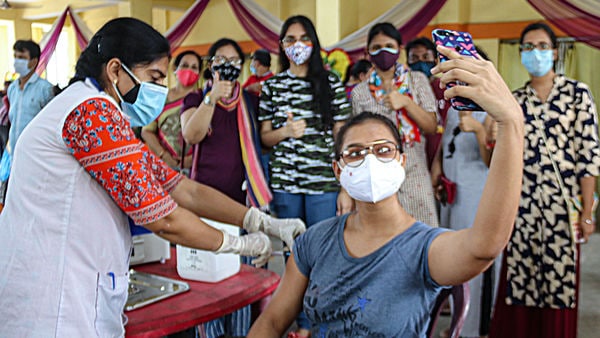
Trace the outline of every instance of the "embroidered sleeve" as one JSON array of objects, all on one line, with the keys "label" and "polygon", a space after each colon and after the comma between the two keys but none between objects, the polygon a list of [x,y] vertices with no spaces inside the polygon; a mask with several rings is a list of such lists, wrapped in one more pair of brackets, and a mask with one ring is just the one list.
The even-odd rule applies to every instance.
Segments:
[{"label": "embroidered sleeve", "polygon": [[174,171],[165,169],[166,165],[156,158],[134,135],[133,131],[118,109],[108,100],[101,98],[92,98],[82,103],[69,114],[63,127],[62,136],[67,148],[92,177],[101,185],[117,204],[136,224],[143,225],[157,220],[171,213],[178,206],[168,194],[165,188],[173,188],[182,178]]},{"label": "embroidered sleeve", "polygon": [[437,108],[435,95],[427,78],[423,73],[411,71],[410,75],[412,79],[411,83],[412,87],[411,86],[412,93],[416,103],[424,110],[428,112],[435,112],[437,116]]},{"label": "embroidered sleeve", "polygon": [[600,173],[600,149],[598,139],[598,127],[596,107],[591,93],[586,85],[582,83],[577,83],[575,90],[575,111],[577,119],[575,123],[575,139],[576,153],[578,157],[576,165],[577,178],[589,176],[598,176]]},{"label": "embroidered sleeve", "polygon": [[171,168],[155,154],[144,144],[142,144],[142,150],[147,156],[153,174],[156,178],[161,184],[163,189],[170,193],[184,178],[184,176]]}]

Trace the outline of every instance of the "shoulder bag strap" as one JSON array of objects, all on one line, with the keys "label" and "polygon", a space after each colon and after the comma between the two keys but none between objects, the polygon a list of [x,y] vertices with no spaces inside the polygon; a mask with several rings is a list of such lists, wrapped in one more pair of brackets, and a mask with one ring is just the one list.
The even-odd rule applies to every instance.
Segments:
[{"label": "shoulder bag strap", "polygon": [[[560,189],[567,208],[567,213],[569,216],[569,222],[572,223],[571,217],[571,213],[572,203],[563,181],[563,179],[556,163],[549,149],[548,142],[544,131],[540,128],[536,128],[537,133],[540,135],[543,140],[547,153],[553,167]],[[531,113],[534,117],[535,120],[543,126],[544,125],[537,115],[533,110],[533,105],[528,96],[525,102],[528,109],[531,109]],[[571,244],[575,247],[576,240],[575,232],[575,228],[574,230],[571,223],[569,227],[571,234]]]}]

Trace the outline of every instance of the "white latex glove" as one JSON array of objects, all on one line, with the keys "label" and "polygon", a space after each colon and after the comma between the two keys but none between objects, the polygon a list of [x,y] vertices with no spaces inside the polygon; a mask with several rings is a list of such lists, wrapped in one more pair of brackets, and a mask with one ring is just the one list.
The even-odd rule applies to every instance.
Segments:
[{"label": "white latex glove", "polygon": [[256,208],[251,207],[245,215],[243,222],[243,228],[251,233],[259,231],[262,231],[267,234],[280,238],[287,246],[291,248],[296,237],[306,231],[306,227],[303,221],[297,218],[289,219],[280,219],[274,218],[268,215]]},{"label": "white latex glove", "polygon": [[268,236],[261,232],[257,232],[242,236],[238,236],[232,235],[223,230],[219,230],[223,233],[223,244],[217,249],[216,253],[232,253],[244,256],[256,256],[256,258],[252,260],[252,263],[259,267],[267,263],[271,255],[272,251],[271,242]]}]

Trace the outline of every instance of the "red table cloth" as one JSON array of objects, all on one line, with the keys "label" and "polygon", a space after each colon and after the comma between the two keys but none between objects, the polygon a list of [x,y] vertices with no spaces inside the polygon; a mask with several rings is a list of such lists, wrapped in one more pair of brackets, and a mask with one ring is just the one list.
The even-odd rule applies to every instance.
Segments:
[{"label": "red table cloth", "polygon": [[207,283],[183,279],[178,276],[176,269],[176,253],[172,247],[171,258],[164,264],[156,263],[134,266],[136,271],[154,274],[187,282],[191,286],[189,291],[125,313],[129,319],[125,328],[127,337],[159,337],[180,331],[222,316],[249,305],[270,297],[277,287],[280,279],[277,274],[269,270],[256,268],[243,264],[241,266],[240,272],[233,276],[217,283]]}]

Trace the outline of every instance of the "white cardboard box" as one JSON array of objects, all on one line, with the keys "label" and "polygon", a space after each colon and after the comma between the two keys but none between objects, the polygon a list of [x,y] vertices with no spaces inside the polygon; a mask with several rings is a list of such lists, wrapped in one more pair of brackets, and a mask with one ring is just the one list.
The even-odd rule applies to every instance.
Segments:
[{"label": "white cardboard box", "polygon": [[[240,256],[236,254],[216,254],[212,252],[176,245],[177,263],[177,272],[182,278],[205,282],[218,282],[234,275],[240,270]],[[235,226],[214,221],[202,218],[203,221],[216,228],[224,230],[233,235],[239,236],[240,228]]]}]

